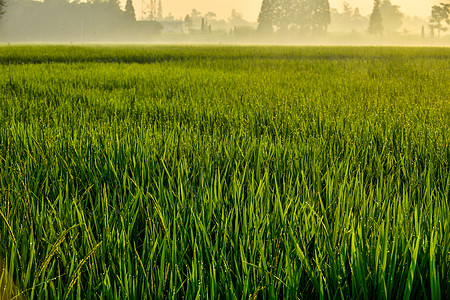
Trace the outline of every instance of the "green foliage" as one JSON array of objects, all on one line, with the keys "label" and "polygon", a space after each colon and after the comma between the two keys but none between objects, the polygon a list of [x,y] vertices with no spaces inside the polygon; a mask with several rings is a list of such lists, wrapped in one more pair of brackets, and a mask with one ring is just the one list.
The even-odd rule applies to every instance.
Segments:
[{"label": "green foliage", "polygon": [[449,50],[436,48],[210,47],[90,47],[17,46],[0,48],[0,256],[17,288],[29,299],[67,299],[246,298],[380,298],[448,298],[450,294],[450,167]]}]

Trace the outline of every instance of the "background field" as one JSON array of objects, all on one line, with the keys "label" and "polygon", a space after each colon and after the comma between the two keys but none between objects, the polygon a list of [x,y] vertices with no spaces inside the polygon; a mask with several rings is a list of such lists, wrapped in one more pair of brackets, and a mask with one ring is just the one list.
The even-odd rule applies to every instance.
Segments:
[{"label": "background field", "polygon": [[32,299],[94,299],[195,298],[339,298],[450,298],[450,71],[450,52],[448,48],[242,47],[102,47],[16,46],[0,48],[0,255],[5,265],[3,276],[11,276],[22,296]]}]

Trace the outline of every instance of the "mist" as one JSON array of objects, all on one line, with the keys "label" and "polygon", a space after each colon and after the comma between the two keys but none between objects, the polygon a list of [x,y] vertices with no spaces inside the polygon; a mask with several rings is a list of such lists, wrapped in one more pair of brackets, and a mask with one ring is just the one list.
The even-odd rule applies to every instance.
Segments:
[{"label": "mist", "polygon": [[[277,20],[272,15],[268,24],[263,24],[264,18],[257,22],[253,16],[262,16],[261,4],[255,6],[254,1],[245,6],[245,14],[237,9],[231,9],[228,16],[224,15],[220,5],[213,2],[207,7],[200,5],[201,0],[191,4],[198,4],[203,10],[192,8],[186,15],[175,17],[170,11],[176,1],[141,1],[119,3],[114,0],[97,0],[86,2],[59,0],[34,1],[30,0],[6,0],[5,14],[0,17],[0,43],[148,43],[251,44],[310,45],[433,45],[446,46],[450,45],[450,33],[444,29],[450,26],[444,21],[438,26],[430,21],[432,6],[440,1],[425,0],[416,6],[425,7],[420,15],[405,13],[415,11],[413,4],[400,0],[382,1],[381,12],[383,21],[381,33],[369,34],[369,30],[373,6],[372,1],[362,2],[349,0],[346,4],[339,0],[329,1],[331,6],[323,10],[323,15],[321,21],[310,20],[308,11],[303,12],[303,17],[298,15],[292,20],[283,16]],[[234,2],[226,3],[227,10],[233,4],[243,8]],[[186,9],[187,3],[183,1],[180,7]],[[253,14],[249,13],[249,8],[256,10]],[[210,10],[216,8],[221,14]],[[360,3],[360,7],[353,3]]]}]

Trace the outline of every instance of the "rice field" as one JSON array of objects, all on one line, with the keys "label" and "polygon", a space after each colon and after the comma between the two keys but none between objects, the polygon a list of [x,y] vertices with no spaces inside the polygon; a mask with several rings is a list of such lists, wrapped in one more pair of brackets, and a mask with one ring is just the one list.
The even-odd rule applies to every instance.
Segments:
[{"label": "rice field", "polygon": [[143,46],[0,46],[0,298],[31,299],[271,299],[276,298],[297,299],[445,299],[450,298],[450,52],[448,48],[339,47]]}]

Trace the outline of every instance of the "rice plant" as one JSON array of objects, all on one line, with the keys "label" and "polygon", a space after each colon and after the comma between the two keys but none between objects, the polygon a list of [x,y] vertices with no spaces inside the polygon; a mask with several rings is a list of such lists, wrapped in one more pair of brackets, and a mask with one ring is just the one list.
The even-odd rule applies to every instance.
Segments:
[{"label": "rice plant", "polygon": [[0,238],[1,277],[10,282],[7,296],[28,299],[129,299],[180,298],[223,299],[312,298],[341,299],[448,298],[450,294],[450,87],[450,53],[447,48],[170,46],[2,46],[0,52]]}]

